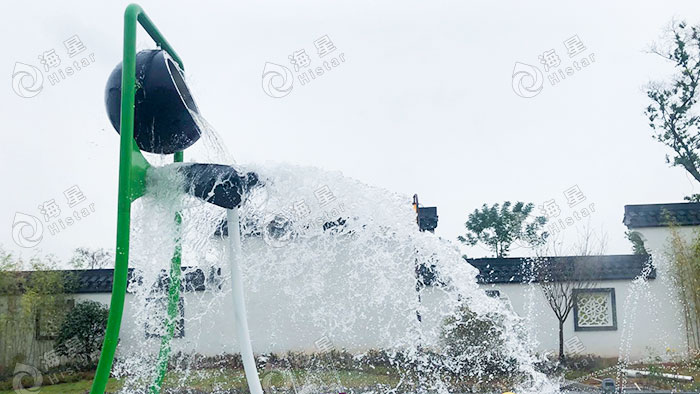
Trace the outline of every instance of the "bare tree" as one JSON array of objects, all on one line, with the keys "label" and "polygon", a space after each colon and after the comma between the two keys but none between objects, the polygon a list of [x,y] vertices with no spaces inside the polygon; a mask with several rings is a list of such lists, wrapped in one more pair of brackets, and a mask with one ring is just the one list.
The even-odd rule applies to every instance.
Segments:
[{"label": "bare tree", "polygon": [[565,361],[563,327],[576,302],[575,290],[594,288],[596,284],[594,272],[580,255],[555,258],[537,258],[533,267],[536,280],[547,302],[558,320],[559,346],[559,361]]},{"label": "bare tree", "polygon": [[546,239],[546,242],[533,248],[535,255],[539,257],[550,256],[562,256],[571,255],[586,256],[601,255],[605,254],[608,244],[608,234],[601,228],[599,232],[593,229],[590,219],[581,228],[577,228],[576,237],[573,242],[567,239],[564,232],[554,233],[549,233]]},{"label": "bare tree", "polygon": [[597,232],[592,229],[589,221],[583,228],[584,229],[578,231],[578,237],[573,246],[573,254],[581,256],[588,256],[603,255],[607,249],[608,241],[608,235],[601,228],[601,232]]},{"label": "bare tree", "polygon": [[96,269],[108,267],[113,265],[114,258],[111,252],[101,248],[97,249],[84,248],[76,248],[70,262],[73,267],[85,269]]},{"label": "bare tree", "polygon": [[587,256],[603,255],[607,246],[607,235],[602,231],[598,233],[592,230],[589,222],[578,234],[578,238],[573,247],[573,256],[560,256],[561,244],[554,241],[550,248],[541,249],[540,252],[550,250],[555,254],[547,257],[540,255],[533,260],[532,269],[533,280],[537,282],[547,302],[558,320],[559,340],[559,361],[565,361],[563,328],[576,302],[575,290],[595,288],[597,286],[595,265],[591,264]]}]

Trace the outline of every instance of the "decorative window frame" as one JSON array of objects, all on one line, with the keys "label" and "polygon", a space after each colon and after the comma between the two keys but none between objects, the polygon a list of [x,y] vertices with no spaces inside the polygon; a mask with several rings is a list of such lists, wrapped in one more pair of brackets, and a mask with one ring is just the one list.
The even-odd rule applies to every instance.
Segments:
[{"label": "decorative window frame", "polygon": [[[573,289],[572,293],[574,301],[573,307],[574,317],[574,331],[617,331],[617,314],[616,307],[615,288],[592,288],[590,289]],[[602,293],[609,294],[610,297],[612,324],[608,326],[579,326],[578,319],[578,298],[579,294],[589,294],[592,293]]]}]

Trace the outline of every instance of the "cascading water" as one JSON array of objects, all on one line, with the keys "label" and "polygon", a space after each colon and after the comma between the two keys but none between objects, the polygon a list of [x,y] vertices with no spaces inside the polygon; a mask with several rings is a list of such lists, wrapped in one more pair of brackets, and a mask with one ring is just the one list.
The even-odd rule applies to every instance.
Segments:
[{"label": "cascading water", "polygon": [[[456,246],[432,234],[419,232],[409,198],[344,177],[341,173],[306,167],[269,165],[247,165],[243,170],[257,173],[263,186],[252,190],[240,209],[241,251],[240,260],[254,351],[261,356],[257,359],[266,392],[318,393],[335,391],[388,393],[459,392],[493,389],[514,389],[519,393],[558,392],[558,387],[535,369],[536,358],[520,319],[498,300],[486,296],[476,283],[477,271],[463,260]],[[147,194],[135,204],[131,251],[133,272],[128,291],[134,296],[127,308],[131,329],[123,329],[125,348],[120,349],[114,372],[125,379],[124,392],[142,392],[153,378],[167,302],[167,274],[178,235],[182,241],[183,278],[202,276],[204,291],[190,292],[190,281],[184,279],[182,303],[186,318],[178,323],[165,390],[187,390],[214,376],[225,375],[227,366],[203,368],[201,354],[238,353],[234,326],[216,325],[221,317],[233,314],[226,242],[221,235],[226,210],[182,194],[187,186],[175,163],[149,169]],[[201,142],[188,150],[187,161],[234,164],[213,129],[199,117],[204,133]],[[365,384],[362,389],[343,387],[343,377],[365,370],[383,370],[394,378]],[[301,368],[289,350],[320,354]],[[228,392],[226,382],[214,384],[214,391]],[[430,273],[429,277],[417,273],[416,267],[423,265]],[[182,225],[175,226],[175,212],[182,212]],[[473,330],[488,330],[480,336],[470,341]],[[333,358],[350,353],[342,366]],[[184,329],[183,338],[176,334]]]}]

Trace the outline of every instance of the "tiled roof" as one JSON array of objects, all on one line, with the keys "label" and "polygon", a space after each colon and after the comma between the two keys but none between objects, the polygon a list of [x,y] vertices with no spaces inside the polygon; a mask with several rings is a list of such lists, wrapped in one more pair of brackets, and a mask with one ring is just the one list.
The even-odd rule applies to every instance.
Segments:
[{"label": "tiled roof", "polygon": [[[94,269],[90,270],[65,270],[51,271],[64,275],[72,293],[111,293],[113,280],[113,269]],[[220,277],[221,273],[220,269],[211,272],[209,276],[205,277],[204,272],[200,269],[194,269],[182,267],[184,273],[181,290],[186,291],[204,291],[208,284],[219,286],[221,285]],[[169,277],[163,272],[159,282],[159,287],[166,289],[169,283]],[[31,271],[14,272],[19,277],[23,277],[30,282],[34,273]],[[134,269],[129,269],[128,279],[130,283],[134,278]],[[1,295],[4,289],[0,289]]]},{"label": "tiled roof", "polygon": [[623,222],[629,229],[647,227],[664,227],[673,224],[681,226],[700,225],[700,203],[672,203],[668,204],[626,205]]},{"label": "tiled roof", "polygon": [[[544,264],[559,265],[567,272],[572,272],[577,269],[581,274],[581,280],[631,280],[637,277],[642,273],[643,269],[650,261],[650,255],[606,255],[604,256],[564,256],[539,258]],[[510,283],[537,282],[537,275],[533,274],[531,269],[533,260],[528,258],[479,258],[466,260],[481,272],[477,277],[478,283]],[[647,275],[647,278],[656,278],[656,271],[652,268]]]},{"label": "tiled roof", "polygon": [[[75,275],[76,281],[75,293],[90,293],[111,292],[113,279],[113,269],[96,269],[94,270],[81,270],[63,271],[71,275]],[[129,280],[131,280],[133,269],[129,269]]]},{"label": "tiled roof", "polygon": [[[418,207],[417,223],[420,230],[433,232],[438,225],[438,220],[437,207]],[[248,223],[242,227],[247,231],[241,236],[253,236],[257,237],[262,236],[262,231],[259,223]],[[228,223],[226,218],[222,218],[214,232],[214,237],[228,237]],[[347,218],[339,217],[339,218],[325,222],[322,227],[324,231],[342,226],[346,223]],[[281,215],[279,217],[281,223],[289,219]],[[283,232],[285,230],[279,230]]]}]

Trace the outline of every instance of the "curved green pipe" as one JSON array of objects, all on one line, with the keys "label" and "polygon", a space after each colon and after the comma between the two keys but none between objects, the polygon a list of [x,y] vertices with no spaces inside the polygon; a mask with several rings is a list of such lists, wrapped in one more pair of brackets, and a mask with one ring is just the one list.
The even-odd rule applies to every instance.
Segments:
[{"label": "curved green pipe", "polygon": [[[175,241],[175,250],[171,261],[169,290],[168,295],[168,304],[166,324],[166,331],[161,340],[161,344],[156,369],[156,373],[153,382],[149,388],[149,394],[155,394],[160,393],[165,375],[167,372],[169,357],[171,350],[171,341],[173,337],[177,321],[178,309],[180,297],[181,275],[181,251],[182,253],[180,228],[182,220],[181,214],[178,212],[175,217],[177,235]],[[183,162],[183,152],[176,152],[174,159],[175,162]]]},{"label": "curved green pipe", "polygon": [[181,272],[181,245],[180,232],[181,216],[178,212],[175,218],[178,229],[178,234],[174,254],[171,262],[170,275],[170,282],[168,296],[168,305],[166,323],[166,331],[161,340],[161,344],[156,367],[156,371],[154,379],[149,389],[149,394],[156,394],[160,393],[165,375],[167,372],[169,357],[171,349],[171,341],[174,336],[174,332],[177,321],[178,307],[180,296]]},{"label": "curved green pipe", "polygon": [[[131,203],[145,193],[145,178],[147,170],[150,166],[134,142],[134,109],[136,86],[135,74],[136,36],[137,22],[141,25],[161,48],[167,51],[174,60],[183,68],[181,59],[151,21],[140,6],[132,4],[126,8],[124,16],[124,42],[123,53],[120,143],[116,255],[109,315],[101,354],[90,393],[95,394],[104,393],[110,374],[119,338],[128,278],[128,268],[130,225]],[[178,239],[170,272],[177,264],[177,296],[179,300],[180,248]],[[175,153],[175,161],[182,161],[182,152]],[[175,282],[174,278],[171,282],[171,291]],[[170,304],[168,313],[170,317]]]}]

